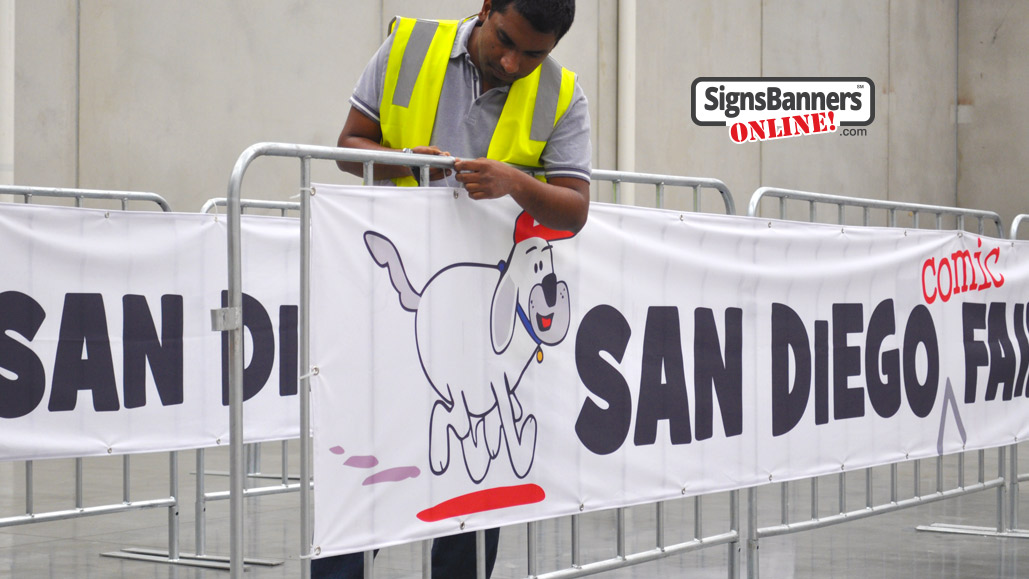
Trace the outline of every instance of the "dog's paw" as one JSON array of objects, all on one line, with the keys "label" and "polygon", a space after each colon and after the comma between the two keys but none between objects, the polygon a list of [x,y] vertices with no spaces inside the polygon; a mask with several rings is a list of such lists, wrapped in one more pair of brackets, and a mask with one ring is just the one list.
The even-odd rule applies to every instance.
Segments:
[{"label": "dog's paw", "polygon": [[501,439],[502,423],[499,411],[494,410],[486,414],[482,420],[484,429],[483,436],[491,458],[496,458],[501,450]]},{"label": "dog's paw", "polygon": [[484,420],[480,420],[475,425],[475,430],[474,435],[462,439],[462,448],[467,471],[473,482],[478,483],[484,479],[489,468],[492,459],[490,451],[484,439]]},{"label": "dog's paw", "polygon": [[446,413],[444,405],[438,404],[434,407],[430,423],[429,446],[429,458],[430,468],[433,474],[439,475],[445,472],[449,466],[450,454],[449,442],[450,434],[446,417],[439,414],[441,412]]},{"label": "dog's paw", "polygon": [[537,434],[537,423],[534,415],[528,415],[517,434],[517,439],[516,444],[509,444],[509,450],[511,457],[511,462],[515,475],[520,478],[524,478],[528,473],[532,466],[534,459],[535,449]]}]

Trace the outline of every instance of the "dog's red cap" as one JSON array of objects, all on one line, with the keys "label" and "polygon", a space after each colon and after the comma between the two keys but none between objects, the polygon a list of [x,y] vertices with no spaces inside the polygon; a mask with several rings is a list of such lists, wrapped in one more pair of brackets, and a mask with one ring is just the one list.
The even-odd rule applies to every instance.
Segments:
[{"label": "dog's red cap", "polygon": [[514,232],[514,242],[517,244],[524,240],[536,237],[549,241],[553,241],[570,238],[574,236],[574,232],[551,229],[536,222],[531,215],[523,211],[516,220],[516,224]]}]

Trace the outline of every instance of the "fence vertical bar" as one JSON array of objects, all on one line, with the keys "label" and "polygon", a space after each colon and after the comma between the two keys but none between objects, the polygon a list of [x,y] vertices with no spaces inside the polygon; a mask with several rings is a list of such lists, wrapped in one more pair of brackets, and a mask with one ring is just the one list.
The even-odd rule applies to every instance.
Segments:
[{"label": "fence vertical bar", "polygon": [[965,452],[958,453],[958,487],[965,488]]},{"label": "fence vertical bar", "polygon": [[873,471],[871,467],[866,468],[866,508],[871,509],[874,505]]},{"label": "fence vertical bar", "polygon": [[571,520],[571,564],[573,568],[581,567],[580,538],[580,515],[572,515]]},{"label": "fence vertical bar", "polygon": [[[998,447],[998,478],[1006,480],[1005,482],[997,487],[997,533],[1004,533],[1008,531],[1006,524],[1006,505],[1008,485],[1010,484],[1010,480],[1006,475],[1006,453],[1007,447]],[[1013,475],[1017,477],[1017,472]]]},{"label": "fence vertical bar", "polygon": [[736,540],[726,545],[729,550],[728,554],[727,575],[728,579],[739,579],[740,568],[739,563],[740,546],[738,533],[740,526],[739,499],[739,490],[734,490],[729,493],[730,501],[730,532],[735,535]]},{"label": "fence vertical bar", "polygon": [[617,557],[624,560],[626,553],[625,511],[625,507],[617,509],[617,526],[616,545]]},{"label": "fence vertical bar", "polygon": [[289,480],[288,470],[289,464],[288,441],[284,440],[281,443],[281,464],[280,468],[281,476],[280,480],[282,485],[287,485]]},{"label": "fence vertical bar", "polygon": [[[309,157],[302,157],[301,162],[301,224],[300,249],[301,253],[300,276],[300,298],[299,311],[300,321],[299,366],[302,372],[299,386],[300,426],[300,453],[302,457],[300,469],[301,547],[300,552],[305,555],[310,553],[312,545],[311,508],[311,461],[307,460],[311,451],[310,412],[310,352],[309,348],[310,310],[310,231],[311,218],[310,211],[311,184]],[[301,565],[301,579],[310,578],[310,559],[305,557]]]},{"label": "fence vertical bar", "polygon": [[178,459],[178,451],[171,451],[169,454],[169,488],[170,496],[174,498],[176,502],[168,507],[168,557],[170,561],[178,561],[180,557],[179,534],[179,497],[178,480],[179,476]]},{"label": "fence vertical bar", "polygon": [[842,513],[846,512],[846,473],[842,472],[838,475],[839,479],[838,489],[839,491],[839,512]]},{"label": "fence vertical bar", "polygon": [[757,491],[757,487],[750,487],[748,491],[748,527],[747,550],[747,575],[748,579],[759,579],[759,564],[758,555],[759,547],[758,540]]},{"label": "fence vertical bar", "polygon": [[1010,510],[1009,515],[1010,529],[1019,529],[1018,507],[1020,498],[1019,485],[1018,454],[1018,446],[1016,442],[1010,448],[1010,476],[1011,488],[1008,497],[1008,502]]},{"label": "fence vertical bar", "polygon": [[701,538],[703,535],[703,527],[702,504],[702,497],[698,495],[698,496],[694,498],[694,538]]},{"label": "fence vertical bar", "polygon": [[194,506],[195,512],[195,554],[199,557],[206,555],[206,510],[205,487],[205,449],[201,448],[196,450],[195,502]]},{"label": "fence vertical bar", "polygon": [[811,519],[817,519],[819,514],[819,504],[818,477],[811,477]]},{"label": "fence vertical bar", "polygon": [[655,520],[655,538],[656,546],[659,550],[663,551],[665,547],[665,504],[663,501],[656,503]]},{"label": "fence vertical bar", "polygon": [[128,503],[131,501],[131,480],[130,459],[130,455],[123,455],[122,459],[123,467],[123,502]]},{"label": "fence vertical bar", "polygon": [[477,579],[487,579],[486,573],[485,538],[485,531],[480,529],[475,532],[475,547],[476,575]]},{"label": "fence vertical bar", "polygon": [[985,481],[985,450],[980,450],[977,452],[978,458],[978,482],[981,483]]},{"label": "fence vertical bar", "polygon": [[34,465],[33,461],[29,460],[25,462],[25,489],[25,511],[27,515],[32,515],[34,512]]},{"label": "fence vertical bar", "polygon": [[244,505],[243,496],[245,476],[243,450],[243,355],[241,248],[240,230],[241,222],[241,209],[239,191],[234,189],[231,181],[227,202],[227,219],[228,223],[227,256],[229,269],[228,280],[228,309],[239,317],[228,327],[228,366],[230,415],[230,579],[243,579],[244,567]]},{"label": "fence vertical bar", "polygon": [[75,482],[75,507],[79,509],[83,508],[84,504],[84,492],[83,487],[84,483],[83,466],[83,460],[81,457],[74,460]]},{"label": "fence vertical bar", "polygon": [[363,162],[363,181],[364,185],[369,186],[374,185],[374,162],[370,160]]},{"label": "fence vertical bar", "polygon": [[789,523],[789,504],[790,484],[787,480],[787,482],[780,483],[780,488],[781,498],[780,496],[781,523],[785,525]]},{"label": "fence vertical bar", "polygon": [[538,574],[537,569],[538,552],[537,551],[537,523],[534,521],[527,523],[527,573],[528,577],[534,577]]}]

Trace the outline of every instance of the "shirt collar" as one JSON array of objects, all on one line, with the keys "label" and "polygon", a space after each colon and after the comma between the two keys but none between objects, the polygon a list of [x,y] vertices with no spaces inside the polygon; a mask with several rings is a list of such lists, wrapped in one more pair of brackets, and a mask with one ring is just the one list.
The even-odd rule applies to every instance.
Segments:
[{"label": "shirt collar", "polygon": [[471,33],[478,22],[478,15],[474,15],[462,21],[459,27],[456,39],[450,57],[451,59],[459,57],[462,55],[470,55],[467,46]]}]

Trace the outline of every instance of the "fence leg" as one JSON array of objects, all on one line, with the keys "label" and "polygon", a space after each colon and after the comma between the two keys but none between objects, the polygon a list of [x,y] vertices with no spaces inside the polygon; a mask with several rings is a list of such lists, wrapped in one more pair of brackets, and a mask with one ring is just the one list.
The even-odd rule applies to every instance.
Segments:
[{"label": "fence leg", "polygon": [[202,556],[206,555],[206,508],[205,485],[205,449],[196,449],[196,473],[195,477],[196,481],[195,504],[195,540],[196,546],[195,551],[197,556]]},{"label": "fence leg", "polygon": [[740,575],[739,559],[740,553],[739,530],[740,529],[739,504],[739,490],[730,491],[730,532],[736,533],[737,540],[728,544],[728,558],[727,565],[728,579],[739,579]]},{"label": "fence leg", "polygon": [[169,454],[169,488],[170,496],[175,499],[175,503],[169,507],[168,514],[168,557],[170,561],[174,562],[179,560],[179,503],[178,499],[179,495],[178,480],[179,473],[178,464],[178,451],[171,451]]},{"label": "fence leg", "polygon": [[747,553],[748,579],[758,579],[759,575],[758,544],[757,489],[754,487],[748,489],[748,528]]},{"label": "fence leg", "polygon": [[[996,486],[997,498],[996,525],[992,527],[957,525],[938,523],[916,527],[918,531],[938,532],[942,533],[1009,538],[1029,539],[1029,531],[1020,530],[1011,525],[1007,516],[1013,509],[1017,509],[1017,504],[1010,504],[1015,493],[1013,484],[1017,484],[1017,459],[1013,459],[1010,472],[1007,467],[1008,460],[1006,452],[1010,449],[1012,453],[1018,452],[1015,444],[1010,447],[998,447],[998,478],[1002,483]],[[979,451],[979,484],[984,484],[984,451]]]},{"label": "fence leg", "polygon": [[478,530],[475,534],[476,564],[476,573],[477,579],[487,579],[486,574],[485,530]]}]

